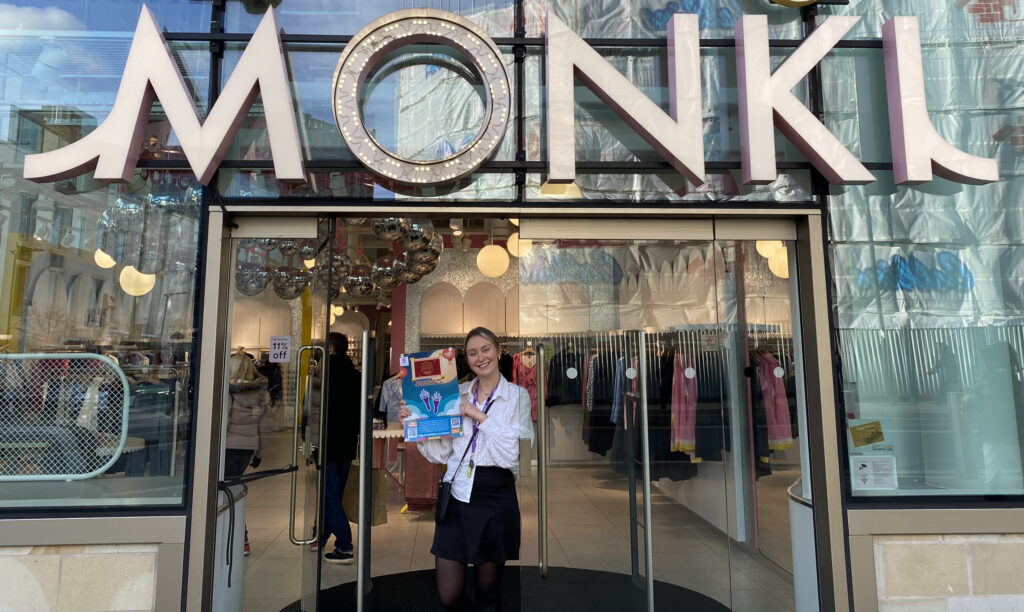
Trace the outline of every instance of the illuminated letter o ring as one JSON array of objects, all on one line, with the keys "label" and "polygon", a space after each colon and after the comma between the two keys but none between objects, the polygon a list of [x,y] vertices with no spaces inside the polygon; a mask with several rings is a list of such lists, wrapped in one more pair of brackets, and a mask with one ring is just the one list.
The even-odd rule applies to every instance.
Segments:
[{"label": "illuminated letter o ring", "polygon": [[[408,9],[391,13],[372,22],[355,35],[341,54],[333,81],[333,107],[336,123],[349,148],[366,167],[384,179],[407,185],[428,185],[452,183],[473,172],[495,152],[506,132],[511,108],[511,97],[508,73],[500,51],[490,37],[466,19],[449,12],[431,9]],[[407,160],[381,147],[368,132],[363,122],[359,104],[360,96],[367,75],[390,53],[404,46],[424,43],[444,44],[463,51],[484,82],[485,100],[484,121],[475,138],[463,149],[448,157],[432,161]]]}]

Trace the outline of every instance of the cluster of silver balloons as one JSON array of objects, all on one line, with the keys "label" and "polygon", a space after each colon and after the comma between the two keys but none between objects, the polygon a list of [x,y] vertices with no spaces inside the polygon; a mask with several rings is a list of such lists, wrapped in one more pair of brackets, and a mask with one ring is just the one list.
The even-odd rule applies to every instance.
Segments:
[{"label": "cluster of silver balloons", "polygon": [[123,193],[100,216],[97,227],[97,247],[119,264],[134,267],[142,274],[154,274],[186,268],[194,271],[197,246],[197,230],[202,191],[198,183],[194,183],[183,192],[176,186],[169,171],[161,178],[155,175],[153,189],[145,198]]},{"label": "cluster of silver balloons", "polygon": [[[424,219],[387,218],[372,219],[370,226],[377,238],[396,244],[401,251],[401,258],[390,254],[379,257],[372,265],[353,262],[345,253],[337,252],[331,255],[330,265],[317,265],[311,270],[295,266],[282,265],[270,270],[267,265],[270,252],[276,249],[285,260],[292,260],[296,256],[305,261],[316,259],[318,251],[315,241],[253,239],[240,241],[236,279],[236,287],[243,295],[256,296],[270,286],[281,299],[290,300],[298,298],[314,278],[328,282],[331,301],[337,299],[343,291],[353,298],[365,298],[375,294],[383,303],[400,284],[413,284],[437,268],[443,248],[443,236],[435,231],[431,221]],[[348,219],[350,225],[365,225],[368,219]]]}]

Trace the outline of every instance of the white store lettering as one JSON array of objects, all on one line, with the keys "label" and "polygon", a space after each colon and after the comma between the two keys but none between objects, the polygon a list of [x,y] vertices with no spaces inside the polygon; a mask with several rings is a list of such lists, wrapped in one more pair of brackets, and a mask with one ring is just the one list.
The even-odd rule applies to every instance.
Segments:
[{"label": "white store lettering", "polygon": [[[304,183],[306,179],[285,60],[274,10],[268,9],[206,120],[202,121],[152,12],[143,7],[111,114],[90,135],[57,150],[25,156],[24,177],[39,182],[55,181],[94,170],[96,180],[129,181],[138,161],[147,118],[154,99],[159,99],[194,173],[204,185],[209,182],[257,94],[261,92],[276,179]],[[669,110],[668,114],[552,13],[547,18],[547,133],[549,181],[565,183],[575,180],[574,84],[577,77],[694,186],[704,183],[699,34],[696,15],[674,14],[668,25],[668,66]],[[828,17],[772,74],[766,16],[744,16],[735,28],[740,117],[741,162],[744,184],[762,184],[776,180],[774,128],[778,128],[832,184],[866,184],[876,179],[791,92],[857,22],[860,17]],[[508,118],[507,70],[492,40],[456,14],[432,9],[409,9],[374,21],[385,39],[393,29],[395,38],[388,49],[455,36],[464,37],[477,72],[488,69],[490,119],[470,148],[440,162],[406,160],[377,146],[361,131],[359,94],[365,72],[361,63],[344,61],[352,53],[346,48],[335,79],[334,111],[346,142],[369,146],[364,153],[356,145],[356,154],[381,180],[402,184],[433,185],[455,182],[471,173],[496,149]],[[896,17],[883,27],[884,61],[895,179],[900,185],[931,181],[933,172],[952,181],[982,185],[999,179],[996,160],[973,156],[955,148],[937,133],[927,113],[918,23],[915,17]]]}]

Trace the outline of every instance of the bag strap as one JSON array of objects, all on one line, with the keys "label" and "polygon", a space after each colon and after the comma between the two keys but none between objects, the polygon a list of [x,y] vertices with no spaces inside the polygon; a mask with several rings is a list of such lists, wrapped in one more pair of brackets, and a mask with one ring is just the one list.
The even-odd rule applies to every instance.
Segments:
[{"label": "bag strap", "polygon": [[[476,436],[479,432],[479,427],[475,427],[474,433],[473,433],[460,461],[456,469],[453,473],[451,480],[446,481],[448,482],[453,483],[465,459],[471,448]],[[484,408],[482,413],[488,414],[490,409],[496,398],[491,397]]]},{"label": "bag strap", "polygon": [[451,479],[446,482],[452,483],[457,475],[471,447],[472,443],[476,436],[479,432],[479,429],[476,430],[471,437],[469,442],[457,467],[454,471]]}]

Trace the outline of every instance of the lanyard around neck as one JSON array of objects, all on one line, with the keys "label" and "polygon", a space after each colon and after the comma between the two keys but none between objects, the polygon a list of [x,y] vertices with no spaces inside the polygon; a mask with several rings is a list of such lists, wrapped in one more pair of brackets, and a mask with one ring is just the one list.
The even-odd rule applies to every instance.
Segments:
[{"label": "lanyard around neck", "polygon": [[[499,385],[496,385],[489,395],[482,410],[483,414],[487,414],[491,406],[496,399],[494,396]],[[476,434],[479,427],[479,422],[475,420],[473,422],[473,433],[474,435],[470,445],[471,450],[471,454],[475,454],[476,446]],[[478,378],[474,391],[473,397],[474,405],[478,405],[478,397],[480,386],[480,382]]]}]

